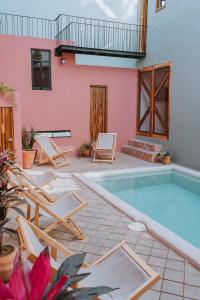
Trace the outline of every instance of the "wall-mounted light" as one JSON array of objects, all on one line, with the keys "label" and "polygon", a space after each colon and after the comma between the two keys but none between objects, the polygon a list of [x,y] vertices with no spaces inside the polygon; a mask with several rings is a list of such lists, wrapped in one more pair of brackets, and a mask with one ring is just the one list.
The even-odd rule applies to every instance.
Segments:
[{"label": "wall-mounted light", "polygon": [[63,66],[66,62],[66,60],[62,55],[61,59],[61,63]]}]

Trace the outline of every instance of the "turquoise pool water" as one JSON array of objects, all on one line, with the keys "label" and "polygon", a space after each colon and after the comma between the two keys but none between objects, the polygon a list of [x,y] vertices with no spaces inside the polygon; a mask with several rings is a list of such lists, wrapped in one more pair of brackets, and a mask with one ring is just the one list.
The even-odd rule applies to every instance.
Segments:
[{"label": "turquoise pool water", "polygon": [[126,175],[120,176],[107,176],[103,179],[98,179],[94,181],[97,183],[110,192],[145,214],[155,220],[198,248],[200,248],[200,180],[194,177],[177,172],[172,171],[164,172],[156,172],[145,174]]}]

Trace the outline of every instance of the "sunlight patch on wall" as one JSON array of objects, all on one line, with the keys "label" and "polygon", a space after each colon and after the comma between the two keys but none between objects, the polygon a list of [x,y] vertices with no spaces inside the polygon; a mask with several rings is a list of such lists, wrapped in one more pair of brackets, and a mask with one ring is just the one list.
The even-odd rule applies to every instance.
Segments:
[{"label": "sunlight patch on wall", "polygon": [[81,4],[82,6],[86,6],[93,2],[95,2],[101,9],[105,13],[107,17],[116,19],[117,17],[116,15],[110,7],[106,4],[104,0],[81,0]]},{"label": "sunlight patch on wall", "polygon": [[132,23],[136,22],[139,8],[139,0],[81,0],[81,5],[82,7],[89,6],[95,3],[104,13],[107,17],[113,19],[117,19],[124,22],[128,22]]}]

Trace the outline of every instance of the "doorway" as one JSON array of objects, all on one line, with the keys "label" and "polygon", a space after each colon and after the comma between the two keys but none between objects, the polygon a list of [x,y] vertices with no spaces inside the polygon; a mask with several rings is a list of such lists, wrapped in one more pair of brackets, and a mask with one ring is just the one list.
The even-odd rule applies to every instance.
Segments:
[{"label": "doorway", "polygon": [[0,151],[11,150],[9,151],[14,151],[14,133],[13,114],[13,108],[11,107],[0,107]]},{"label": "doorway", "polygon": [[90,141],[94,142],[95,140],[96,142],[99,133],[101,132],[103,133],[107,131],[107,87],[103,86],[90,86]]}]

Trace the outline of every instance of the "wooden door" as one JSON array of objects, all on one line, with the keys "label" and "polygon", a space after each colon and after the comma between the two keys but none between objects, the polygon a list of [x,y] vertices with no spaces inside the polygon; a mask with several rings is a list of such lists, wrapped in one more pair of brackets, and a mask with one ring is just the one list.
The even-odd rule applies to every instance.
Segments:
[{"label": "wooden door", "polygon": [[90,89],[90,140],[92,141],[96,141],[99,133],[102,132],[106,132],[107,128],[107,88],[102,86],[91,86]]},{"label": "wooden door", "polygon": [[168,139],[169,135],[169,126],[170,104],[170,90],[171,68],[169,63],[164,64],[152,66],[139,70],[138,91],[138,105],[137,128],[137,134],[147,136]]},{"label": "wooden door", "polygon": [[13,116],[13,109],[10,107],[2,107],[4,108],[0,108],[0,151],[3,151],[8,150],[13,151],[14,149],[14,135]]}]

